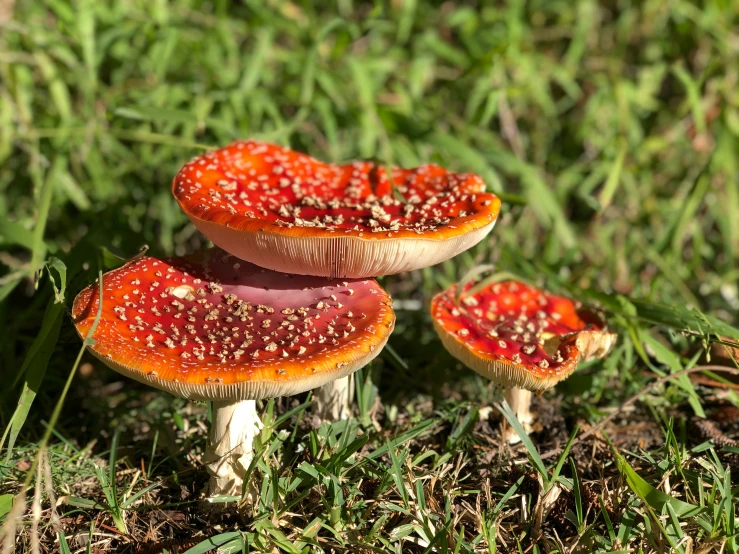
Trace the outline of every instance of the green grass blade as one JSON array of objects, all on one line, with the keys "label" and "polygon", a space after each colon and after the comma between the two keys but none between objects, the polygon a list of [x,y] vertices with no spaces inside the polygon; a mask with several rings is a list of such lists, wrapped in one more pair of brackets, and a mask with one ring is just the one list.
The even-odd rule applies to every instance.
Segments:
[{"label": "green grass blade", "polygon": [[44,379],[48,365],[58,339],[64,312],[64,305],[52,298],[45,314],[42,327],[36,339],[32,345],[21,368],[18,377],[25,376],[25,381],[18,402],[9,424],[0,440],[0,451],[7,440],[6,463],[10,459],[16,439],[26,420],[34,400]]},{"label": "green grass blade", "polygon": [[51,206],[54,188],[59,175],[64,169],[66,163],[63,157],[59,156],[54,159],[41,188],[38,200],[36,224],[35,224],[32,237],[32,256],[30,265],[30,269],[34,274],[40,267],[47,250],[44,241],[44,235]]},{"label": "green grass blade", "polygon": [[536,470],[541,476],[545,485],[545,489],[549,488],[550,477],[537,449],[512,410],[505,399],[500,403],[496,403],[495,406],[505,418],[520,438],[528,453],[530,459]]},{"label": "green grass blade", "polygon": [[620,147],[618,154],[608,175],[608,177],[599,198],[599,203],[601,207],[601,210],[604,210],[610,205],[619,185],[623,168],[624,160],[626,155],[627,149],[625,144]]},{"label": "green grass blade", "polygon": [[390,441],[386,443],[386,447],[391,460],[391,466],[390,473],[392,478],[396,485],[398,492],[403,500],[405,507],[409,508],[409,498],[403,475],[402,465],[406,457],[407,451],[404,451],[400,456],[395,452],[396,444]]},{"label": "green grass blade", "polygon": [[478,419],[478,407],[472,407],[454,427],[447,440],[446,447],[447,451],[452,451],[456,449],[460,443],[472,430]]},{"label": "green grass blade", "polygon": [[13,494],[4,494],[0,496],[0,523],[2,523],[7,515],[11,510],[13,502]]},{"label": "green grass blade", "polygon": [[670,496],[663,492],[655,488],[638,475],[624,457],[613,449],[613,454],[616,459],[619,470],[625,478],[632,491],[646,504],[660,514],[664,508],[665,504],[669,504],[671,508],[678,516],[687,517],[697,514],[702,508],[685,502]]},{"label": "green grass blade", "polygon": [[20,224],[6,219],[0,219],[0,239],[3,244],[13,244],[21,246],[29,250],[33,250],[35,242],[32,234]]},{"label": "green grass blade", "polygon": [[57,534],[58,540],[59,542],[60,554],[72,554],[72,552],[67,541],[63,530],[60,530]]},{"label": "green grass blade", "polygon": [[215,535],[203,541],[197,545],[185,551],[183,554],[204,554],[212,551],[236,539],[241,538],[241,533],[237,531],[232,531]]},{"label": "green grass blade", "polygon": [[551,481],[554,482],[558,480],[562,468],[568,456],[574,441],[579,430],[579,426],[575,426],[565,447],[562,452],[554,469],[552,472]]}]

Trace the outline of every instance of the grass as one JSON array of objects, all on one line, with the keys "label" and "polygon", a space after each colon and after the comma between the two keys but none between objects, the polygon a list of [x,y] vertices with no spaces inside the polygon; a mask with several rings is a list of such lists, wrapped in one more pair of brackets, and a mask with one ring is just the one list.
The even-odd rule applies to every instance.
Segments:
[{"label": "grass", "polygon": [[[0,476],[0,511],[6,552],[373,552],[737,552],[738,399],[725,347],[739,341],[739,187],[738,6],[731,2],[535,2],[526,3],[423,2],[155,1],[107,2],[53,0],[0,5],[0,368],[0,424],[6,432]],[[254,474],[261,498],[253,509],[207,517],[197,502],[207,477],[201,469],[207,407],[177,399],[122,378],[84,354],[67,314],[73,295],[98,274],[147,245],[153,255],[183,254],[205,244],[176,206],[168,187],[179,166],[203,149],[248,136],[278,142],[334,162],[364,157],[407,166],[430,162],[477,173],[505,200],[500,221],[488,240],[449,263],[382,281],[401,307],[389,349],[359,377],[356,420],[314,427],[304,396],[265,403],[265,424]],[[444,353],[425,310],[431,295],[482,262],[603,307],[621,339],[609,358],[583,367],[565,383],[535,400],[540,420],[530,439],[515,448],[499,444],[498,391]]]}]

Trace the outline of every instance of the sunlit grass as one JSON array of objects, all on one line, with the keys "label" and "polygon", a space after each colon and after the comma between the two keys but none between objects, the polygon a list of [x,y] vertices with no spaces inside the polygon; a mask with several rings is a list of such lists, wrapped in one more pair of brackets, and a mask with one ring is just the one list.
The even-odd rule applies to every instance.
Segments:
[{"label": "sunlit grass", "polygon": [[[657,378],[718,361],[717,340],[733,346],[739,339],[739,228],[737,54],[739,8],[732,2],[601,4],[589,0],[471,8],[472,3],[374,2],[102,2],[18,2],[0,29],[0,413],[5,445],[0,468],[0,519],[7,523],[14,496],[30,483],[12,551],[30,552],[36,543],[48,551],[192,552],[249,551],[446,552],[736,551],[736,476],[730,472],[739,454],[736,383],[715,372],[698,383],[686,372],[634,396]],[[314,427],[303,396],[263,405],[269,412],[254,472],[261,493],[258,505],[239,514],[208,516],[199,504],[207,409],[127,381],[85,356],[53,428],[47,427],[81,345],[65,311],[78,289],[146,244],[153,255],[184,254],[205,244],[172,199],[169,186],[180,165],[204,149],[248,136],[278,142],[333,162],[366,157],[407,167],[430,162],[480,174],[505,203],[490,239],[443,265],[381,280],[394,298],[413,301],[398,309],[396,330],[381,358],[359,376],[355,421]],[[561,386],[536,400],[541,426],[519,447],[500,446],[497,391],[444,353],[425,310],[431,296],[481,262],[602,307],[621,340],[607,359],[584,366]],[[599,433],[584,433],[630,399]],[[560,453],[577,427],[577,437],[567,456]],[[719,430],[704,434],[703,415]]]}]

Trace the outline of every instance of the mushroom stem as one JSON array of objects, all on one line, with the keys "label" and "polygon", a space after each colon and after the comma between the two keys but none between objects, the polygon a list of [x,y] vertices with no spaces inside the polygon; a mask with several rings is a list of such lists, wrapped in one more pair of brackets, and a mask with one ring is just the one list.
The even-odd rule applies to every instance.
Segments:
[{"label": "mushroom stem", "polygon": [[[534,416],[530,409],[532,396],[532,392],[528,390],[516,387],[508,387],[505,393],[505,399],[513,411],[526,432],[530,433],[533,427]],[[510,444],[515,444],[521,441],[521,439],[512,427],[506,424],[503,435],[505,440]]]},{"label": "mushroom stem", "polygon": [[[230,401],[226,400],[212,401],[212,424],[209,434],[204,460],[207,470],[211,476],[208,487],[208,497],[212,498],[219,495],[242,496],[244,477],[253,459],[253,442],[263,426],[257,413],[255,400]],[[244,499],[253,499],[255,492],[250,486],[246,492]]]},{"label": "mushroom stem", "polygon": [[345,377],[337,379],[326,384],[314,391],[312,402],[312,411],[321,419],[327,421],[333,421],[349,419],[352,415],[351,406],[351,402],[354,395],[354,376],[350,375]]}]

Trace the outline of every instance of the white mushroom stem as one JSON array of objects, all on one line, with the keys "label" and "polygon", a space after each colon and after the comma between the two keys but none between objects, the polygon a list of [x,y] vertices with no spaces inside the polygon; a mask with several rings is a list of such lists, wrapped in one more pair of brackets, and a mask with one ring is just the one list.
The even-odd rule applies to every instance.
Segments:
[{"label": "white mushroom stem", "polygon": [[351,405],[354,394],[354,374],[330,382],[315,390],[312,399],[312,409],[314,414],[324,421],[335,421],[349,419],[352,415]]},{"label": "white mushroom stem", "polygon": [[[532,396],[532,392],[525,389],[514,387],[508,387],[505,393],[505,399],[509,405],[526,432],[531,433],[533,426],[534,416],[530,410]],[[504,439],[510,444],[516,444],[522,440],[511,426],[506,424],[504,434]]]},{"label": "white mushroom stem", "polygon": [[[219,495],[242,496],[245,475],[253,459],[253,442],[263,426],[256,410],[256,402],[252,400],[235,401],[221,400],[212,402],[212,423],[208,438],[207,447],[204,458],[207,470],[211,476],[208,487],[208,496],[211,498]],[[254,500],[255,491],[254,487],[247,487],[245,500]]]}]

